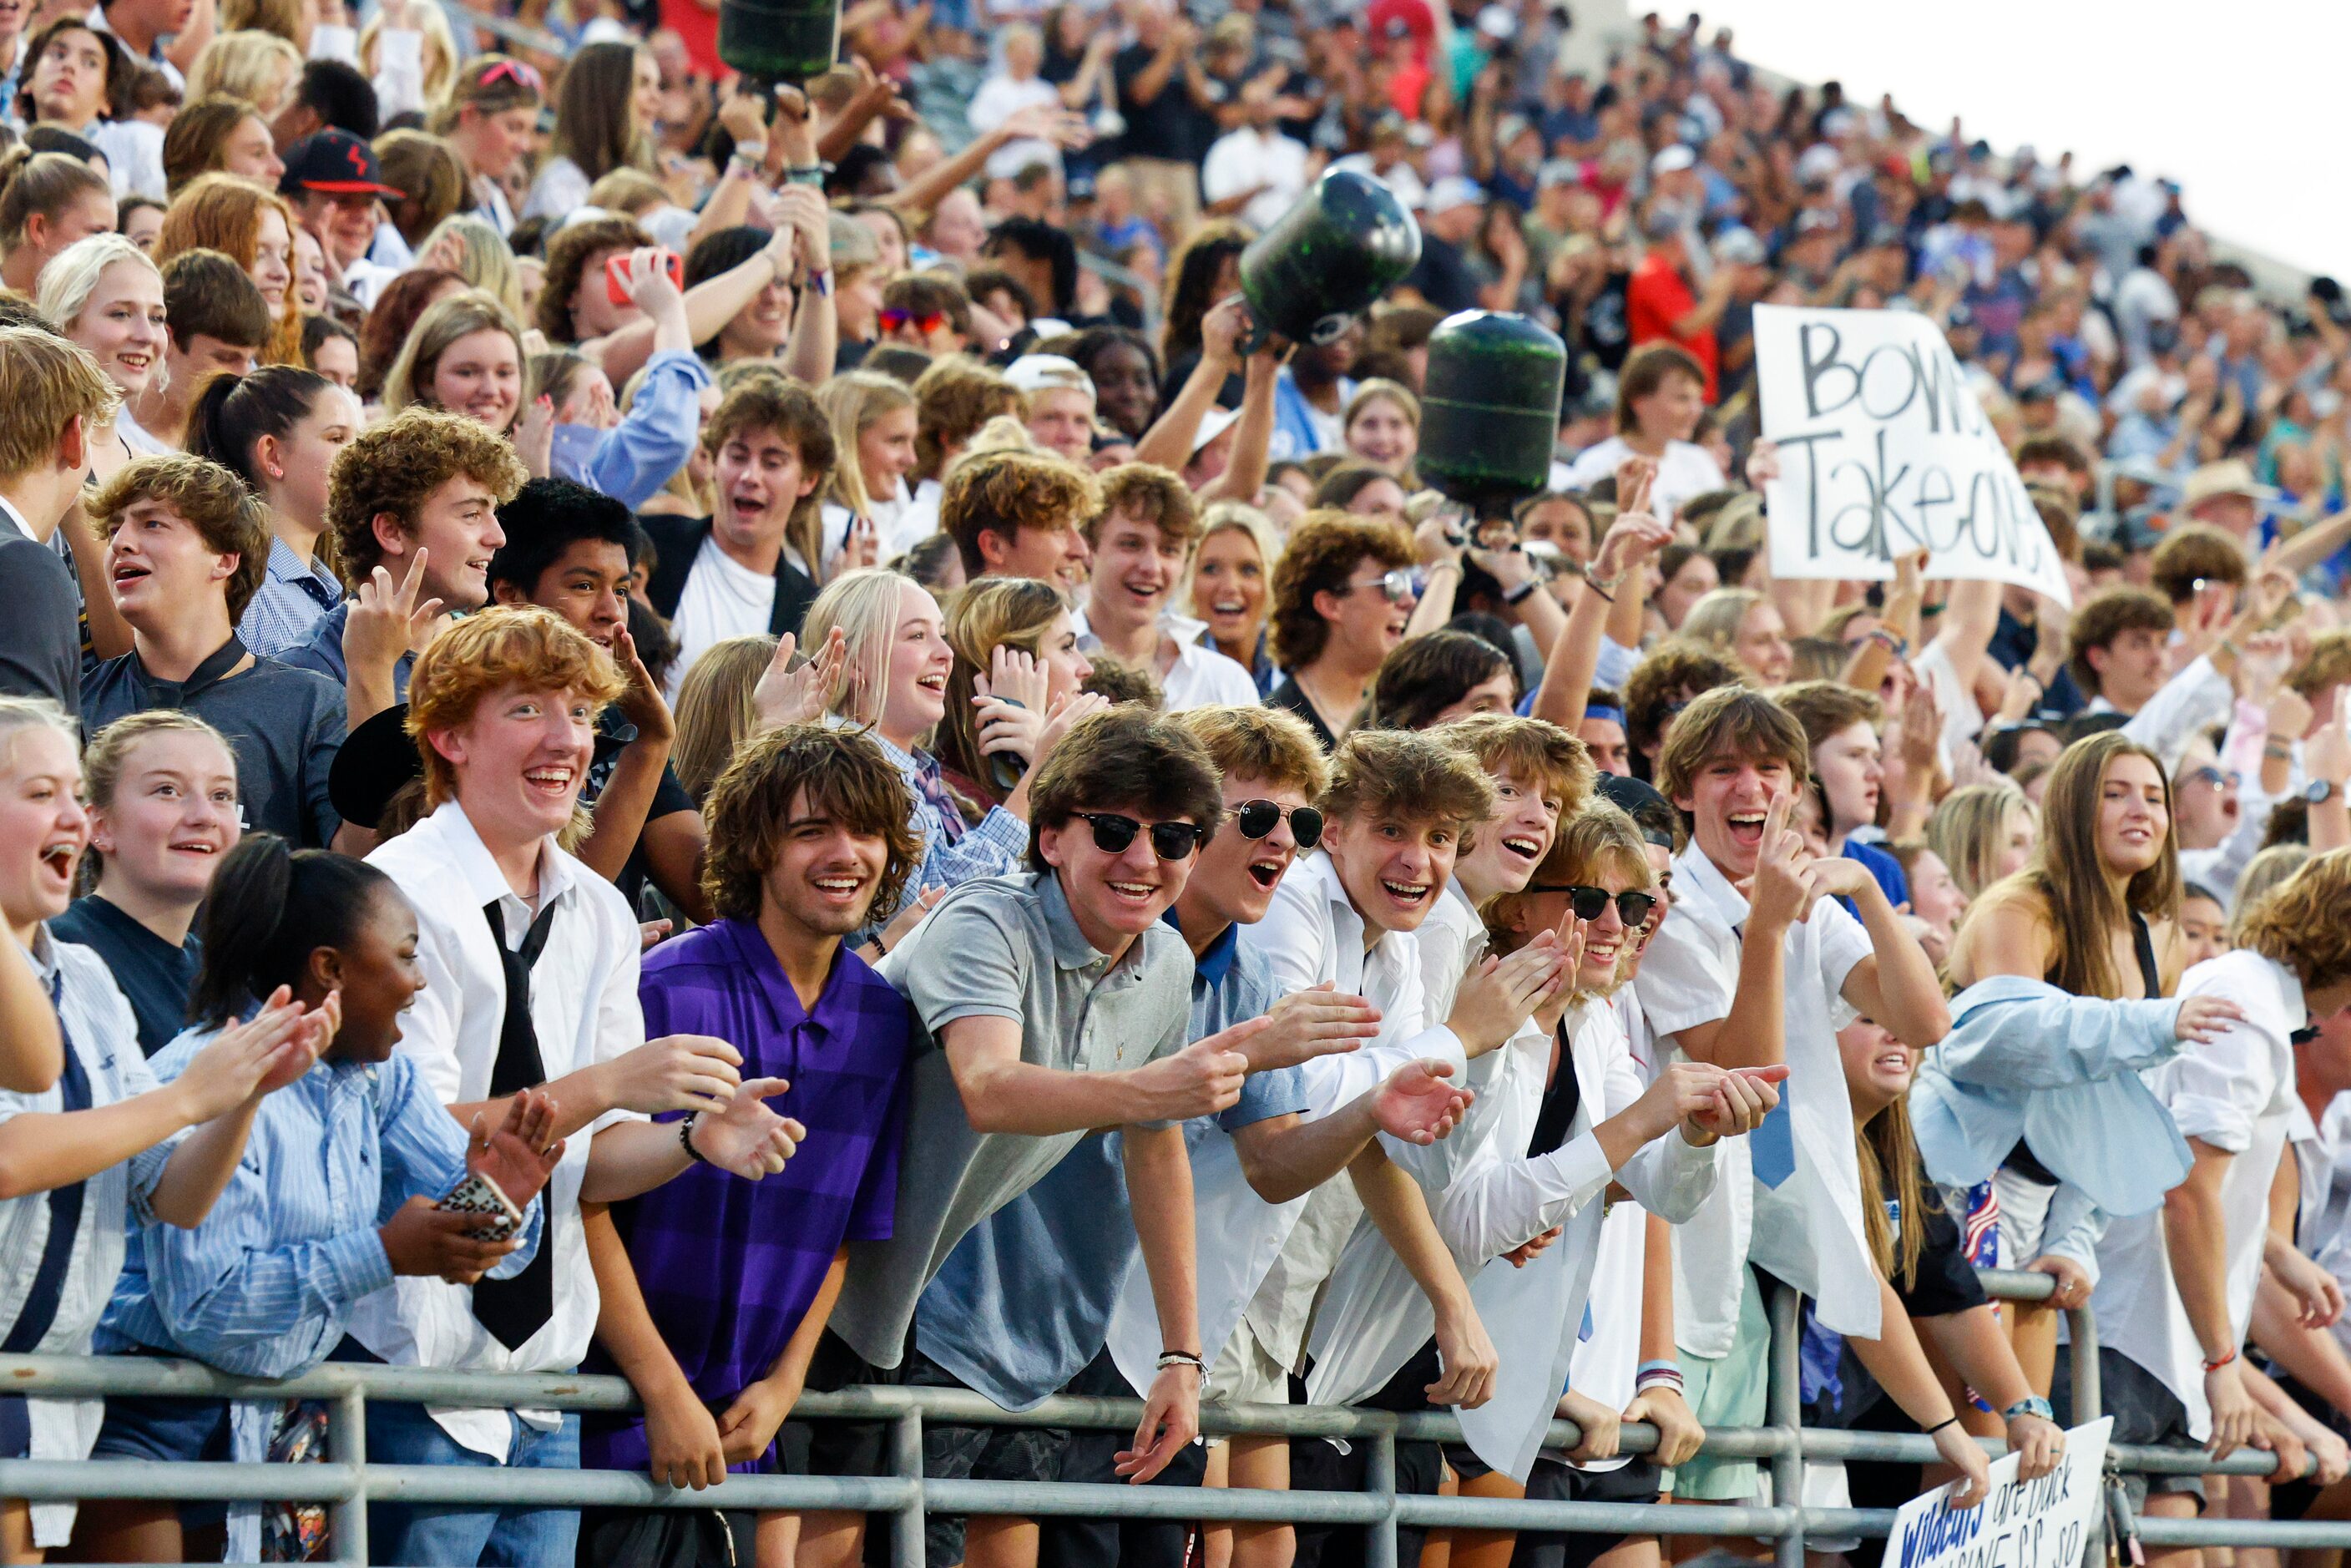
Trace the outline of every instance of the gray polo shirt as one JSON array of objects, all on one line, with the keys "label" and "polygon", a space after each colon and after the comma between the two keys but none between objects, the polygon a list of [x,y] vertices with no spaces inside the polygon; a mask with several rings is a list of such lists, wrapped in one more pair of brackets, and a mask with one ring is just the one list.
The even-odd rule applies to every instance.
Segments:
[{"label": "gray polo shirt", "polygon": [[1173,928],[1155,924],[1115,965],[1092,947],[1075,922],[1056,876],[1026,873],[963,883],[878,968],[911,1001],[923,1030],[908,1075],[909,1098],[893,1233],[888,1240],[855,1243],[832,1326],[861,1356],[880,1368],[899,1365],[918,1297],[956,1243],[977,1223],[1041,1179],[1086,1135],[1084,1130],[1044,1136],[977,1133],[972,1128],[937,1036],[946,1024],[970,1017],[999,1017],[1020,1023],[1024,1061],[1063,1071],[1124,1071],[1184,1049],[1188,1033],[1193,966],[1187,945]]}]

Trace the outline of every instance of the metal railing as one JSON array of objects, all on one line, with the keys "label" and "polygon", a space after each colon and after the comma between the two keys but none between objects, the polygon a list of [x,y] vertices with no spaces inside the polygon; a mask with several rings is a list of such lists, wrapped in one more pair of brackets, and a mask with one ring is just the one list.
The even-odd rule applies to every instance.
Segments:
[{"label": "metal railing", "polygon": [[[480,1506],[672,1507],[852,1511],[889,1518],[893,1568],[923,1568],[925,1512],[1366,1526],[1372,1568],[1397,1568],[1397,1526],[1658,1533],[1773,1539],[1782,1568],[1801,1568],[1807,1535],[1886,1536],[1892,1511],[1808,1508],[1800,1504],[1804,1459],[1932,1462],[1934,1447],[1927,1437],[1801,1427],[1796,1295],[1782,1289],[1772,1301],[1767,1425],[1708,1431],[1704,1452],[1768,1464],[1774,1502],[1758,1505],[1663,1505],[1404,1495],[1395,1490],[1397,1440],[1460,1440],[1458,1420],[1441,1412],[1395,1414],[1333,1406],[1211,1406],[1201,1412],[1207,1434],[1336,1438],[1369,1445],[1365,1490],[1353,1493],[923,1479],[924,1422],[1125,1430],[1140,1418],[1139,1400],[1063,1396],[1010,1413],[966,1390],[877,1386],[803,1395],[794,1416],[891,1423],[892,1476],[848,1478],[731,1475],[716,1489],[673,1490],[635,1472],[371,1465],[366,1454],[366,1402],[613,1412],[636,1408],[634,1393],[621,1377],[459,1373],[370,1364],[328,1363],[298,1377],[275,1381],[234,1377],[193,1363],[148,1358],[0,1356],[0,1390],[67,1399],[127,1395],[323,1401],[329,1413],[329,1460],[314,1464],[155,1463],[135,1460],[0,1461],[0,1496],[33,1500],[298,1500],[329,1505],[337,1562],[368,1562],[367,1503],[371,1500]],[[2148,1519],[2138,1529],[2147,1544],[2351,1545],[2351,1523]],[[2195,1452],[2113,1445],[2108,1453],[2119,1469],[2154,1473],[2268,1475],[2275,1458],[2251,1451],[2216,1461]],[[2093,1420],[2100,1409],[2095,1328],[2085,1310],[2070,1312],[2075,1419]],[[2045,1301],[2053,1283],[2047,1275],[1984,1270],[1985,1289],[2004,1301]],[[1655,1428],[1627,1424],[1621,1436],[1625,1452],[1652,1451]],[[1549,1443],[1566,1449],[1581,1439],[1573,1423],[1553,1422]]]}]

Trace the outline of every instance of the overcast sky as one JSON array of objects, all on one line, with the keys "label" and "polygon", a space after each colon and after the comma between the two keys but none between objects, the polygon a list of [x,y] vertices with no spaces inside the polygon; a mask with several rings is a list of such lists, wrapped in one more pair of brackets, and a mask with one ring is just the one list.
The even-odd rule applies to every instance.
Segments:
[{"label": "overcast sky", "polygon": [[[2091,170],[2123,162],[2180,181],[2190,218],[2209,232],[2312,270],[2351,278],[2351,179],[2344,167],[2344,69],[2351,55],[2351,4],[2335,0],[1978,0],[1940,5],[1893,0],[1697,0],[1696,5],[1656,5],[1673,20],[1698,7],[1708,26],[1731,25],[1741,57],[1800,80],[1842,79],[1850,99],[1874,104],[1887,90],[1909,117],[1939,131],[1959,112],[1968,131],[2004,152],[2028,141],[2047,160],[2068,149]],[[1635,17],[1650,6],[1631,0]]]}]

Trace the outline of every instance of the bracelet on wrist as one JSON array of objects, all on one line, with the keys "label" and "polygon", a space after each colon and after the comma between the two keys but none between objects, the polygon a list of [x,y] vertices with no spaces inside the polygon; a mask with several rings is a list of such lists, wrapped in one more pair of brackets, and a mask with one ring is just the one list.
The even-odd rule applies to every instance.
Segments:
[{"label": "bracelet on wrist", "polygon": [[701,1113],[697,1111],[690,1111],[678,1123],[680,1144],[692,1164],[708,1164],[707,1159],[692,1142],[692,1134]]},{"label": "bracelet on wrist", "polygon": [[1167,1350],[1161,1353],[1155,1363],[1156,1369],[1163,1372],[1177,1366],[1188,1366],[1196,1371],[1204,1393],[1207,1387],[1209,1377],[1207,1366],[1204,1359],[1197,1354],[1184,1351]]},{"label": "bracelet on wrist", "polygon": [[827,176],[832,172],[833,165],[821,162],[815,164],[788,167],[783,172],[784,181],[788,183],[821,188]]},{"label": "bracelet on wrist", "polygon": [[2239,1349],[2233,1347],[2218,1359],[2208,1359],[2201,1362],[2203,1371],[2208,1374],[2218,1371],[2237,1362],[2240,1354]]},{"label": "bracelet on wrist", "polygon": [[1608,580],[1605,586],[1598,580],[1587,577],[1584,580],[1586,589],[1601,597],[1604,601],[1613,604],[1616,601],[1613,591],[1619,580],[1613,578]]},{"label": "bracelet on wrist", "polygon": [[763,141],[737,142],[730,156],[730,164],[740,166],[747,171],[756,171],[763,165],[769,151],[768,144]]},{"label": "bracelet on wrist", "polygon": [[1924,1434],[1931,1437],[1947,1427],[1959,1425],[1960,1417],[1955,1413],[1944,1420],[1921,1429]]},{"label": "bracelet on wrist", "polygon": [[2009,1422],[2029,1416],[2054,1422],[2054,1411],[2051,1401],[2042,1396],[2032,1396],[2009,1406],[2001,1412],[2003,1420]]},{"label": "bracelet on wrist", "polygon": [[1531,578],[1507,591],[1502,596],[1504,604],[1514,606],[1521,603],[1534,593],[1539,586],[1536,580]]}]

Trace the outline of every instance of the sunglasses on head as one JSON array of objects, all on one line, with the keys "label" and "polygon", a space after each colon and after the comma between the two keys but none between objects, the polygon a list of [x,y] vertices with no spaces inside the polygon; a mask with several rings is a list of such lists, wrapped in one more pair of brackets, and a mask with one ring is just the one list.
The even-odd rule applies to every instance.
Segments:
[{"label": "sunglasses on head", "polygon": [[1388,570],[1377,579],[1348,583],[1348,591],[1363,589],[1377,589],[1390,603],[1401,603],[1415,597],[1416,591],[1413,574],[1405,568]]},{"label": "sunglasses on head", "polygon": [[526,63],[511,60],[501,60],[486,67],[476,78],[476,87],[487,88],[502,80],[511,81],[519,87],[535,93],[543,92],[542,79],[536,68]]},{"label": "sunglasses on head", "polygon": [[1636,928],[1646,924],[1660,900],[1653,894],[1630,890],[1612,895],[1604,888],[1579,884],[1534,884],[1527,890],[1531,893],[1565,894],[1575,918],[1587,922],[1597,920],[1613,898],[1625,926]]},{"label": "sunglasses on head", "polygon": [[[1124,814],[1077,811],[1071,814],[1090,823],[1095,846],[1103,852],[1115,855],[1124,852],[1134,842],[1144,825]],[[1164,821],[1149,825],[1153,850],[1161,861],[1176,861],[1187,858],[1196,851],[1203,832],[1197,824],[1177,821]]]},{"label": "sunglasses on head", "polygon": [[1298,807],[1286,810],[1269,800],[1251,800],[1239,804],[1232,819],[1242,837],[1253,841],[1265,839],[1286,814],[1290,818],[1296,844],[1301,851],[1311,850],[1318,844],[1324,826],[1322,812],[1311,807]]},{"label": "sunglasses on head", "polygon": [[2191,770],[2181,781],[2183,786],[2205,785],[2216,789],[2220,789],[2236,781],[2236,776],[2207,764]]},{"label": "sunglasses on head", "polygon": [[918,315],[905,308],[884,307],[878,311],[877,318],[881,329],[886,332],[899,330],[912,324],[925,335],[939,330],[947,325],[949,318],[943,312],[930,312]]}]

